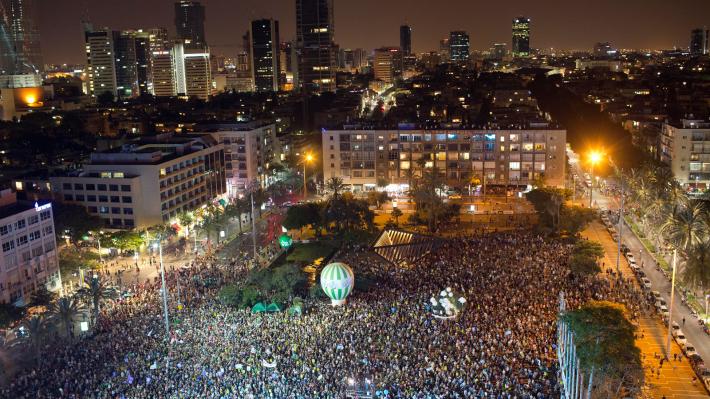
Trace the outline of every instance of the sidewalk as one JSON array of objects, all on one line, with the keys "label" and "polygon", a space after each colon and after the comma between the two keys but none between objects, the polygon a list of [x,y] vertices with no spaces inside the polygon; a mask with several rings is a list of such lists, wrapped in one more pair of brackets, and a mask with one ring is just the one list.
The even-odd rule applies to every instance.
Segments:
[{"label": "sidewalk", "polygon": [[[692,381],[695,374],[688,361],[682,354],[680,347],[672,339],[671,346],[671,354],[680,354],[681,361],[674,361],[672,355],[670,361],[664,363],[659,372],[660,359],[656,357],[664,353],[668,328],[663,324],[657,314],[652,310],[650,315],[643,315],[639,318],[638,333],[636,344],[641,350],[642,361],[645,372],[645,379],[644,394],[648,397],[660,399],[664,397],[668,399],[701,398],[707,398],[708,394],[701,382],[697,380],[693,385]],[[605,254],[602,260],[605,264],[604,268],[616,268],[618,245],[611,237],[604,226],[596,219],[582,235],[586,238],[599,242],[603,246]],[[620,270],[624,278],[632,278],[637,288],[641,289],[635,276],[623,255],[620,264]]]}]

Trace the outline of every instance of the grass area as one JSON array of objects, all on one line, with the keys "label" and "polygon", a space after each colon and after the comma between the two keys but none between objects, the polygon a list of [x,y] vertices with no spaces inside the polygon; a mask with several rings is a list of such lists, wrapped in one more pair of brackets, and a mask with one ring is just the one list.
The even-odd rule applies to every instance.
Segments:
[{"label": "grass area", "polygon": [[318,241],[320,242],[314,242],[302,244],[295,244],[293,249],[286,258],[286,262],[305,263],[310,263],[317,259],[329,257],[335,250],[335,247],[327,243]]}]

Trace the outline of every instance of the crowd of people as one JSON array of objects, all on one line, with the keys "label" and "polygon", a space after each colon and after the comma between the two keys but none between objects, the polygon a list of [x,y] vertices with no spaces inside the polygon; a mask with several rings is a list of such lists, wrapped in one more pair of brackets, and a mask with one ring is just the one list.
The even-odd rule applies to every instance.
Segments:
[{"label": "crowd of people", "polygon": [[[349,391],[370,390],[379,398],[548,398],[560,396],[556,365],[556,320],[559,310],[559,292],[564,291],[568,306],[574,307],[591,299],[622,298],[635,313],[638,298],[620,285],[592,279],[576,280],[570,276],[566,262],[572,246],[560,241],[544,239],[528,231],[452,238],[410,266],[393,266],[364,248],[353,248],[338,253],[337,259],[350,264],[356,274],[355,290],[344,307],[332,307],[325,299],[307,299],[303,316],[289,316],[286,312],[255,315],[247,309],[227,308],[215,298],[221,282],[243,279],[248,271],[246,257],[228,260],[204,256],[180,273],[169,273],[171,312],[170,332],[167,338],[162,314],[158,280],[135,287],[135,295],[105,305],[94,335],[76,343],[52,346],[33,367],[18,374],[0,393],[7,398],[136,398],[259,398],[269,399],[344,398]],[[466,297],[466,305],[456,319],[443,320],[433,317],[428,299],[447,287]],[[358,275],[374,282],[358,290]],[[181,286],[180,297],[175,297],[178,278]]]}]

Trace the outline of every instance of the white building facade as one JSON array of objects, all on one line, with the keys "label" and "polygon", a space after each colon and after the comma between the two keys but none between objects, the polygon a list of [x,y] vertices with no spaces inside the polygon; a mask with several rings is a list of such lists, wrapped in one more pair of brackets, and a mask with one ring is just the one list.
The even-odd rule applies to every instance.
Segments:
[{"label": "white building facade", "polygon": [[393,189],[406,190],[413,178],[419,177],[425,169],[436,169],[449,187],[466,187],[475,179],[490,185],[521,186],[530,185],[542,178],[547,185],[563,187],[565,182],[566,147],[566,130],[553,129],[509,130],[415,130],[351,130],[323,130],[322,135],[324,180],[338,176],[355,191],[369,191],[384,185],[397,185]]},{"label": "white building facade", "polygon": [[52,291],[58,291],[61,286],[52,208],[50,202],[27,204],[17,202],[13,193],[9,190],[4,190],[0,195],[0,242],[2,250],[2,256],[0,260],[0,303],[23,305],[29,302],[31,294],[43,286]]},{"label": "white building facade", "polygon": [[677,123],[665,123],[662,128],[660,151],[661,161],[669,165],[677,181],[686,189],[693,189],[706,190],[710,185],[710,122],[699,120],[682,120]]}]

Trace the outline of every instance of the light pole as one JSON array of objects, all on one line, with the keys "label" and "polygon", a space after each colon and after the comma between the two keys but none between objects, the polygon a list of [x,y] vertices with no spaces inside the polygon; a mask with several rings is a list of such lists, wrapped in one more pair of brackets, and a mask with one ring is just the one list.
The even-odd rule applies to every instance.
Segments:
[{"label": "light pole", "polygon": [[159,257],[161,277],[163,304],[164,317],[166,333],[166,336],[169,340],[170,334],[169,323],[167,301],[167,290],[165,281],[164,266],[162,252],[162,244],[159,237],[157,242],[153,244],[153,249],[157,248],[159,251]]},{"label": "light pole", "polygon": [[98,249],[99,255],[99,260],[101,264],[102,262],[102,256],[101,251],[102,253],[101,242],[101,234],[103,234],[103,231],[99,231],[97,234]]},{"label": "light pole", "polygon": [[590,166],[590,182],[591,180],[590,189],[589,204],[590,210],[592,207],[593,192],[594,184],[594,167],[601,159],[601,155],[598,151],[593,151],[589,154]]},{"label": "light pole", "polygon": [[307,163],[312,161],[314,159],[313,158],[312,154],[308,153],[309,154],[305,154],[303,164],[303,190],[304,200],[306,199],[307,195],[307,190],[306,171],[306,167]]},{"label": "light pole", "polygon": [[670,346],[672,330],[672,319],[674,296],[675,281],[676,271],[676,263],[677,249],[674,249],[673,253],[672,268],[671,290],[671,294],[669,307],[668,326],[668,332],[667,336],[666,349],[667,359],[669,359],[671,353]]},{"label": "light pole", "polygon": [[254,206],[253,191],[252,189],[251,196],[251,210],[252,232],[252,236],[253,250],[254,262],[257,262],[257,256],[256,235],[256,227],[254,215]]}]

